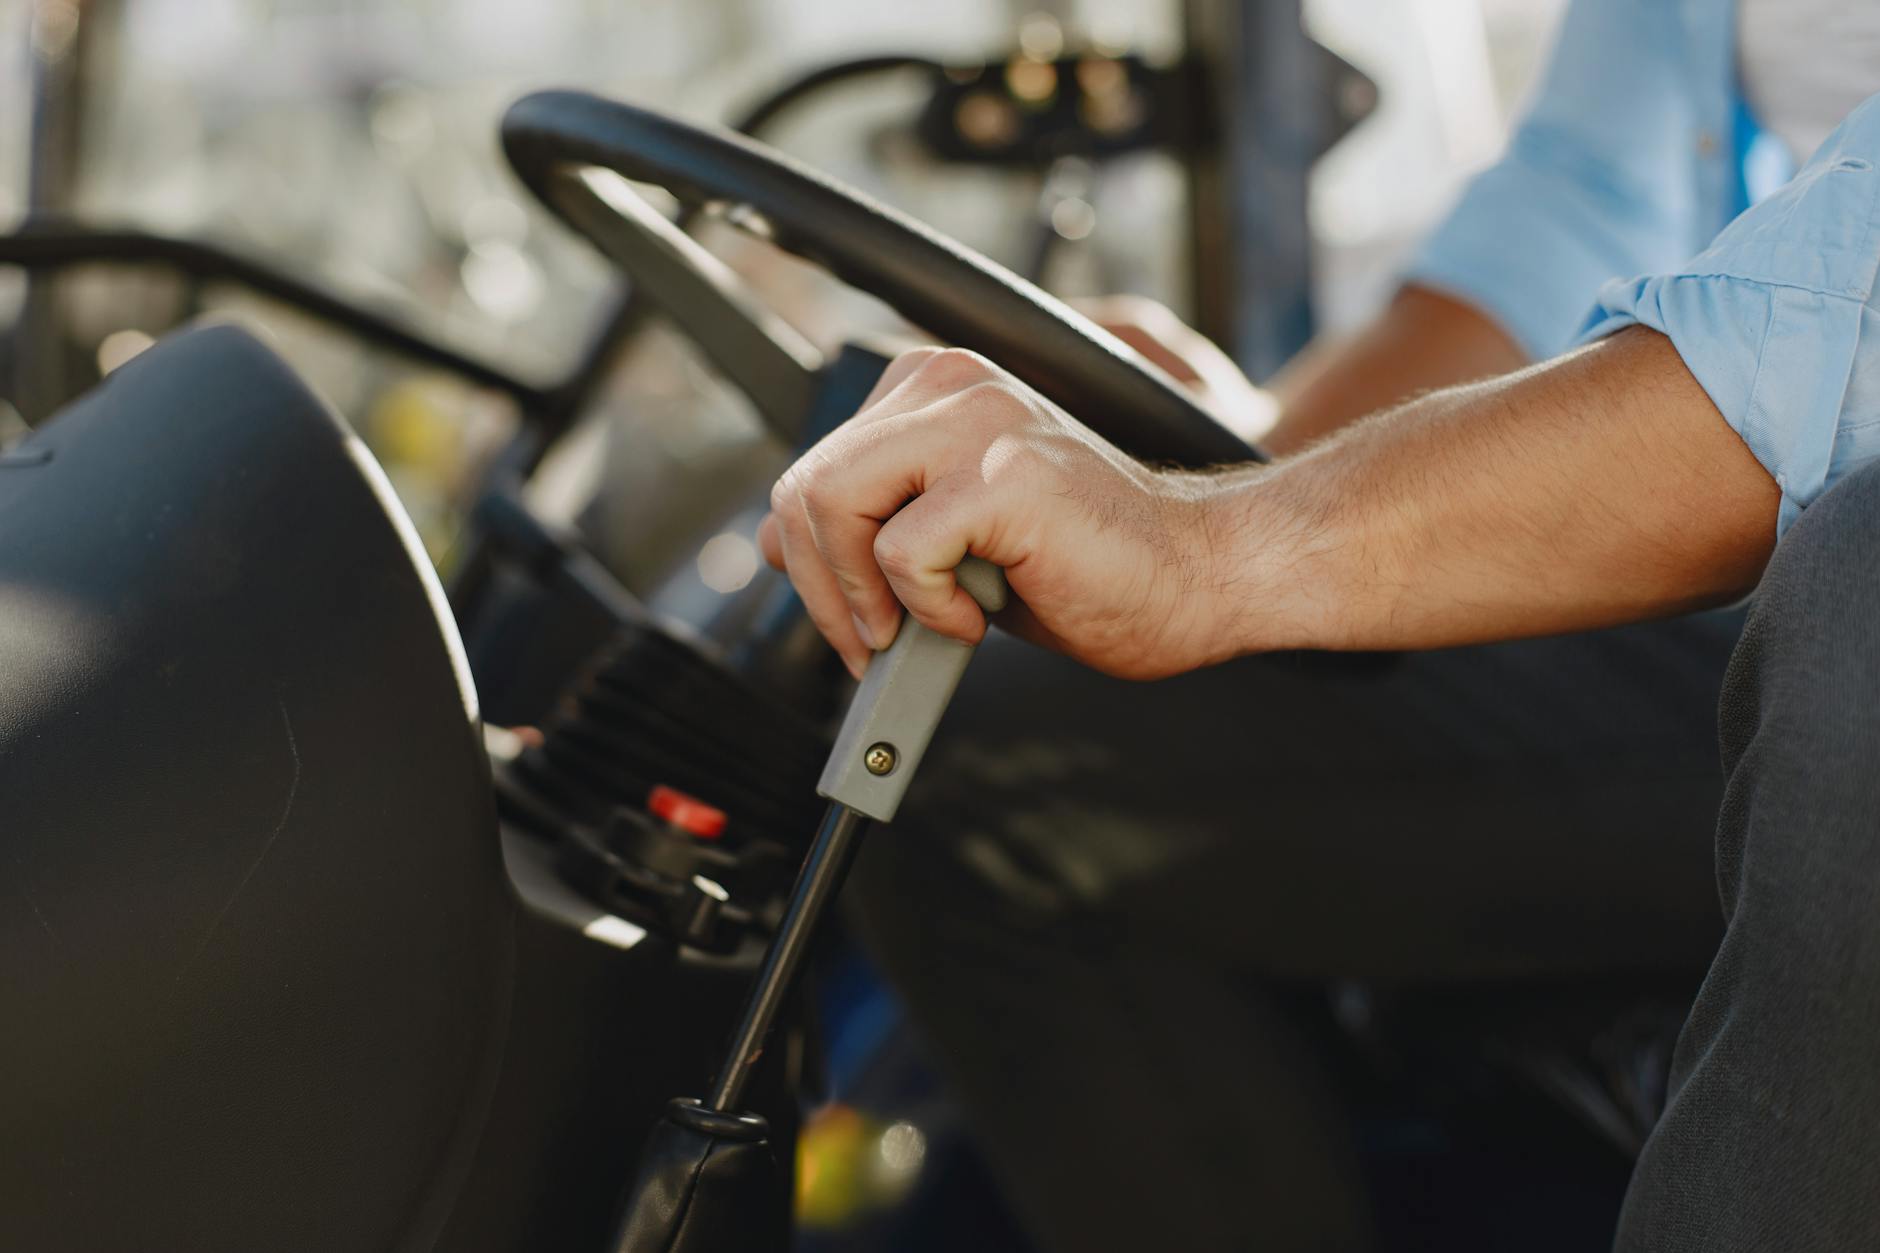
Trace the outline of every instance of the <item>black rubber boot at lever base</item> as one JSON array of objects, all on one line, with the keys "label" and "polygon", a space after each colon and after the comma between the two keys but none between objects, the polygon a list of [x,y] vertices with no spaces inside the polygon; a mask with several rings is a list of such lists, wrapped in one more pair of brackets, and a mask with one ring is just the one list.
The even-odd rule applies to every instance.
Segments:
[{"label": "black rubber boot at lever base", "polygon": [[781,1253],[788,1245],[787,1220],[789,1209],[781,1195],[782,1182],[765,1120],[753,1115],[730,1115],[704,1110],[692,1099],[673,1100],[650,1135],[642,1155],[638,1176],[624,1209],[623,1224],[613,1246],[613,1253]]}]

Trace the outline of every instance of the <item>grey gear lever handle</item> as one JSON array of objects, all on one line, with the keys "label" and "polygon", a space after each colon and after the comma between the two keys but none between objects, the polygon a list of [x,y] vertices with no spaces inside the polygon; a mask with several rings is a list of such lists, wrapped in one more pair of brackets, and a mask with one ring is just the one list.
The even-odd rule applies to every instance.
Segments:
[{"label": "grey gear lever handle", "polygon": [[[909,615],[889,648],[875,655],[870,662],[840,730],[818,785],[818,794],[882,822],[891,821],[972,655],[974,646],[939,634],[917,622]],[[1005,607],[1010,592],[1002,569],[980,558],[967,556],[955,570],[955,578],[989,616]]]},{"label": "grey gear lever handle", "polygon": [[[808,853],[704,1108],[722,1113],[734,1113],[820,921],[834,899],[869,818],[890,821],[974,650],[971,646],[928,630],[909,617],[889,648],[873,657],[847,714],[817,790],[832,802]],[[1002,569],[970,556],[954,570],[957,581],[989,615],[1007,602],[1008,589]]]},{"label": "grey gear lever handle", "polygon": [[[973,647],[930,631],[909,617],[890,647],[872,659],[843,724],[817,791],[832,802],[811,846],[752,987],[708,1097],[702,1104],[676,1103],[655,1132],[612,1246],[616,1253],[679,1248],[683,1231],[704,1230],[710,1219],[692,1219],[698,1195],[716,1194],[722,1203],[745,1205],[747,1197],[775,1190],[759,1167],[769,1161],[763,1120],[737,1114],[746,1086],[795,982],[818,926],[834,901],[869,818],[891,820],[972,654]],[[1009,593],[1002,570],[971,556],[955,569],[956,578],[988,615],[1004,607]],[[682,1238],[720,1248],[725,1228],[710,1227],[710,1235]]]}]

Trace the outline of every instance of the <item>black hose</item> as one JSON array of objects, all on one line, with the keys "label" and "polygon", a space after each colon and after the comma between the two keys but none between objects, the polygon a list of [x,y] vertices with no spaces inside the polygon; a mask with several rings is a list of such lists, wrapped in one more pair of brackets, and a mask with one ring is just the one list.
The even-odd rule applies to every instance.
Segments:
[{"label": "black hose", "polygon": [[272,298],[306,314],[408,358],[454,372],[472,382],[511,395],[526,413],[542,406],[545,389],[431,339],[387,317],[362,308],[326,288],[298,278],[268,264],[209,243],[130,229],[98,229],[59,219],[29,218],[11,233],[0,234],[0,266],[13,265],[31,271],[54,270],[92,263],[162,265],[201,280],[231,282]]},{"label": "black hose", "polygon": [[809,97],[828,87],[845,82],[903,69],[921,69],[936,75],[944,72],[944,67],[933,59],[907,54],[885,54],[836,62],[808,71],[785,83],[750,106],[732,122],[732,128],[751,137],[757,137],[781,115]]}]

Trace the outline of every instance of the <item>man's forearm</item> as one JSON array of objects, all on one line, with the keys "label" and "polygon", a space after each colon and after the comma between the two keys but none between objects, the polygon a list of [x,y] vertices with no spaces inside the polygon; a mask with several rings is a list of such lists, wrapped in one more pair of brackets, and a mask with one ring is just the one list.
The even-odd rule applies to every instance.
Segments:
[{"label": "man's forearm", "polygon": [[1722,602],[1752,587],[1773,546],[1780,493],[1663,336],[1635,327],[1600,344],[1516,374],[1430,394],[1360,423],[1292,458],[1208,476],[1159,471],[1140,464],[990,362],[960,350],[924,349],[898,357],[864,410],[817,445],[778,482],[759,538],[769,561],[786,569],[818,626],[856,672],[897,634],[903,611],[934,631],[975,643],[986,619],[952,574],[967,553],[1004,566],[1016,597],[1004,625],[1118,677],[1165,677],[1243,653],[1292,648],[1413,649],[1591,628]]},{"label": "man's forearm", "polygon": [[1279,421],[1261,443],[1278,456],[1293,453],[1357,420],[1431,390],[1507,373],[1528,364],[1520,348],[1488,317],[1466,303],[1426,288],[1405,287],[1372,321],[1352,335],[1317,340],[1275,377],[1269,389],[1280,405]]},{"label": "man's forearm", "polygon": [[1225,485],[1210,511],[1209,546],[1217,555],[1233,653],[1290,647],[1420,648],[1592,628],[1724,602],[1752,588],[1774,543],[1778,487],[1717,412],[1664,337],[1635,329],[1529,371],[1433,394],[1364,421],[1308,452]]}]

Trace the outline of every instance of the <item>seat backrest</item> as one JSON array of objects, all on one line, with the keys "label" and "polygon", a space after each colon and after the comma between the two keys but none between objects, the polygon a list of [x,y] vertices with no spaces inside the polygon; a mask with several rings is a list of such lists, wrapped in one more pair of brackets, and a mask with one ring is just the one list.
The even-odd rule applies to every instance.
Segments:
[{"label": "seat backrest", "polygon": [[503,874],[472,691],[434,581],[371,457],[275,356],[245,332],[218,326],[185,332],[142,354],[0,460],[0,1250],[345,1252],[429,1248],[457,1194],[485,1116],[506,1033],[512,979],[514,904]]}]

